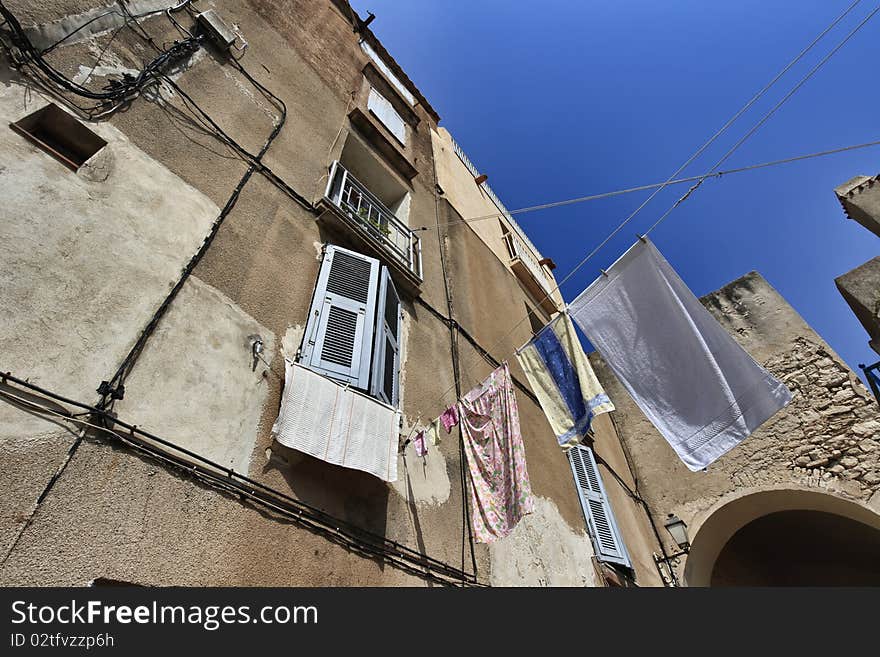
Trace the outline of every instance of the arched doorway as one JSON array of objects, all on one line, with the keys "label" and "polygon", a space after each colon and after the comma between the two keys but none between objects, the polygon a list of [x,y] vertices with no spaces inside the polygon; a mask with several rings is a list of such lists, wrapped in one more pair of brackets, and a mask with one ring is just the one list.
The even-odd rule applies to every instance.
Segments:
[{"label": "arched doorway", "polygon": [[771,513],[756,519],[739,529],[723,547],[713,567],[710,586],[790,586],[794,585],[837,586],[880,585],[880,531],[860,522],[827,512],[791,510]]},{"label": "arched doorway", "polygon": [[880,585],[880,516],[864,505],[816,490],[780,488],[741,493],[716,505],[696,528],[685,566],[684,581],[691,586]]}]

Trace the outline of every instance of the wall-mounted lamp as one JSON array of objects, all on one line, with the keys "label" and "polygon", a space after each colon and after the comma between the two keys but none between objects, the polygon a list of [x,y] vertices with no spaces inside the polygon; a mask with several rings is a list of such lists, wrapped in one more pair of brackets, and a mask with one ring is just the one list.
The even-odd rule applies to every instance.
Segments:
[{"label": "wall-mounted lamp", "polygon": [[[677,565],[677,559],[689,553],[690,546],[686,523],[671,512],[664,523],[664,526],[674,540],[680,551],[669,555],[661,556],[655,553],[654,558],[658,568],[661,577],[667,585],[675,586],[679,585],[671,561]],[[668,571],[668,576],[664,573],[660,567],[664,562]]]},{"label": "wall-mounted lamp", "polygon": [[481,174],[478,176],[474,178],[475,182],[478,186],[481,185],[488,180],[488,175],[486,174]]},{"label": "wall-mounted lamp", "polygon": [[690,546],[686,523],[674,514],[670,513],[664,523],[664,526],[678,546],[684,553],[688,553]]}]

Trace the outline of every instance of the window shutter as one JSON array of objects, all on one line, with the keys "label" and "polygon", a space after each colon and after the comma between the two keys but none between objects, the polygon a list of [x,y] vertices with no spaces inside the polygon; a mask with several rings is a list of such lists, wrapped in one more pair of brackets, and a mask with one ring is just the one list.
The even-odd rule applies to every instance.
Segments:
[{"label": "window shutter", "polygon": [[371,394],[396,407],[399,401],[400,337],[402,325],[400,301],[387,267],[383,267],[380,278],[378,307],[377,311]]},{"label": "window shutter", "polygon": [[385,98],[375,89],[371,87],[368,99],[368,108],[388,129],[401,143],[406,144],[406,136],[405,123],[403,119],[394,108],[390,101]]},{"label": "window shutter", "polygon": [[601,561],[607,561],[631,567],[630,560],[616,524],[599,472],[592,450],[588,446],[577,445],[568,450],[568,455],[586,522],[596,550],[596,556]]},{"label": "window shutter", "polygon": [[349,383],[365,391],[368,387],[379,269],[379,261],[336,246],[327,246],[325,251],[309,316],[300,362],[314,370],[331,378]]}]

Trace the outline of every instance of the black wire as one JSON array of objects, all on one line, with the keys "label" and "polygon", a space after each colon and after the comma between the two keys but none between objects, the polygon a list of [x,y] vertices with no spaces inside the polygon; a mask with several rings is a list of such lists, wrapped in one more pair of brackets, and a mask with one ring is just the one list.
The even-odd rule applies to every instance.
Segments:
[{"label": "black wire", "polygon": [[[17,19],[0,0],[0,15],[5,19],[11,30],[10,36],[14,49],[5,46],[11,63],[18,68],[26,65],[32,67],[63,90],[91,100],[101,101],[97,107],[114,104],[118,107],[134,99],[143,89],[157,80],[169,64],[192,54],[200,47],[202,37],[192,38],[177,42],[144,66],[137,76],[123,75],[121,79],[111,80],[106,84],[103,91],[93,91],[82,85],[74,82],[51,65],[44,57],[42,52],[35,47]],[[137,25],[135,17],[122,5],[132,21]]]},{"label": "black wire", "polygon": [[149,11],[138,14],[131,14],[126,7],[125,15],[121,12],[114,9],[98,15],[87,21],[40,51],[42,55],[47,54],[53,50],[62,43],[89,25],[96,21],[109,15],[118,15],[125,18],[127,23],[134,20],[162,13],[166,10],[157,10]]},{"label": "black wire", "polygon": [[[420,296],[414,300],[430,312],[441,321],[458,331],[479,353],[487,362],[495,367],[500,367],[502,363],[499,361],[484,347],[456,320],[445,316],[438,310],[425,301]],[[511,379],[513,383],[520,391],[524,395],[537,405],[540,405],[539,400],[529,388],[515,377],[511,374]]]},{"label": "black wire", "polygon": [[[184,269],[180,278],[146,325],[135,344],[129,352],[111,379],[107,391],[103,393],[99,406],[104,409],[113,406],[110,390],[119,388],[130,373],[148,340],[189,277],[194,269],[204,256],[217,234],[221,225],[235,206],[244,187],[258,168],[263,157],[286,123],[287,115],[287,108],[285,103],[253,78],[237,61],[236,67],[263,93],[274,101],[280,110],[280,114],[276,124],[258,154],[254,156],[249,167],[233,191],[211,228],[199,249],[192,257]],[[194,101],[175,82],[165,77],[183,97],[190,100],[195,105]],[[208,121],[221,133],[222,129],[206,113],[201,112]]]},{"label": "black wire", "polygon": [[[128,446],[172,464],[219,487],[281,512],[288,517],[333,540],[343,539],[343,545],[383,559],[418,576],[449,585],[461,583],[477,586],[484,586],[473,577],[440,560],[422,553],[386,537],[350,524],[304,502],[214,462],[207,458],[122,420],[106,410],[73,400],[17,377],[8,372],[0,375],[0,382],[6,385],[11,382],[40,394],[47,398],[89,411],[95,420],[105,425],[97,428],[114,436]],[[192,461],[157,447],[151,441],[190,458]],[[58,414],[75,421],[74,415],[67,411]],[[129,435],[123,435],[114,429],[115,424],[127,431]],[[437,574],[450,578],[445,580]]]},{"label": "black wire", "polygon": [[[260,161],[219,126],[215,120],[187,93],[173,80],[166,76],[165,81],[183,98],[184,104],[203,125],[207,124],[214,132],[217,137],[233,149],[247,162],[257,165],[258,171],[279,189],[306,209],[313,211],[314,205],[276,174],[272,169]],[[246,71],[238,61],[231,60],[253,84],[279,102],[283,102],[269,92]]]},{"label": "black wire", "polygon": [[[137,341],[115,373],[108,388],[112,389],[122,385],[159,322],[212,242],[224,220],[234,207],[244,187],[257,170],[274,184],[307,208],[314,209],[309,202],[260,161],[286,122],[287,110],[285,102],[258,81],[236,60],[232,60],[234,66],[258,89],[278,106],[281,113],[278,121],[258,154],[251,154],[233,139],[185,92],[161,70],[167,63],[183,54],[191,54],[201,45],[199,36],[176,43],[168,51],[160,49],[145,30],[135,23],[144,38],[160,52],[159,56],[145,66],[137,78],[126,76],[104,92],[93,92],[73,82],[52,67],[33,46],[16,19],[0,1],[0,13],[13,28],[13,43],[26,58],[15,58],[10,51],[10,60],[20,65],[32,64],[57,86],[79,96],[97,100],[115,100],[119,103],[128,101],[147,85],[161,78],[170,84],[184,99],[190,109],[210,125],[215,135],[230,146],[249,162],[249,167],[230,196],[200,248],[187,265],[182,275],[141,333]],[[222,467],[158,437],[116,420],[108,411],[113,402],[111,392],[104,392],[97,408],[68,400],[63,400],[95,413],[108,422],[119,424],[129,429],[132,435],[139,433],[217,468]],[[419,555],[418,566],[424,567],[424,561],[441,563],[448,576],[465,583],[476,584],[476,576],[465,573],[425,555]],[[229,470],[228,475],[320,513],[337,525],[344,523],[281,493]],[[363,549],[406,569],[390,551],[360,545]],[[391,544],[397,551],[412,552],[411,548],[353,526],[354,531]],[[418,570],[412,570],[413,574],[446,584],[455,583]],[[61,397],[10,376],[10,379],[56,398]],[[271,501],[256,499],[258,503],[275,508]],[[199,473],[209,478],[215,476],[209,469]],[[148,442],[137,447],[143,451],[150,451]],[[125,11],[131,21],[137,18],[123,5]],[[169,454],[162,454],[162,459],[175,460]],[[194,467],[186,462],[184,467],[190,470]]]}]

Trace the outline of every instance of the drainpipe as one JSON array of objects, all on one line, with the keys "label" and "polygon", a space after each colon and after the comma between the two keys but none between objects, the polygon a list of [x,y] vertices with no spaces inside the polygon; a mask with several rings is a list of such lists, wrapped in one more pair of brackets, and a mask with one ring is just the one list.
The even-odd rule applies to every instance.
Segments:
[{"label": "drainpipe", "polygon": [[654,516],[647,502],[641,494],[639,490],[638,478],[630,451],[622,437],[613,413],[609,415],[627,464],[628,470],[633,478],[637,501],[643,509],[648,519],[663,557],[663,561],[667,566],[669,573],[669,580],[664,574],[657,559],[653,559],[664,586],[677,587],[681,586],[676,576],[655,521]]},{"label": "drainpipe", "polygon": [[[447,315],[450,320],[449,330],[450,334],[450,344],[456,399],[461,398],[461,381],[460,362],[456,328],[457,324],[454,319],[454,306],[447,273],[446,252],[444,246],[444,238],[440,226],[440,209],[439,188],[435,159],[432,151],[432,172],[434,188],[435,210],[435,219],[437,231],[439,253],[447,307]],[[473,571],[475,578],[477,574],[473,535],[468,508],[466,460],[463,443],[459,440],[459,450],[461,481],[463,520],[462,553],[462,570],[464,570],[464,528],[466,527]]]}]

